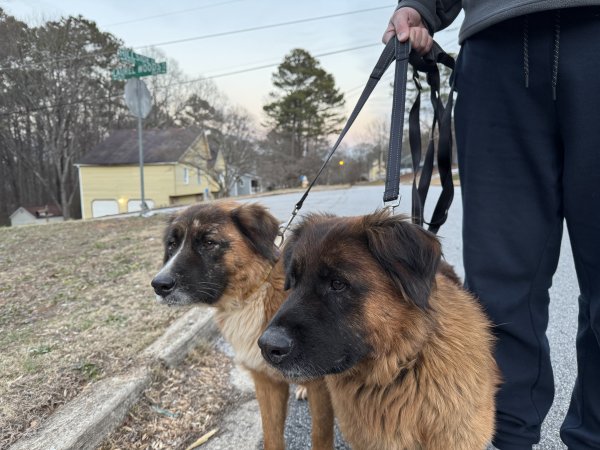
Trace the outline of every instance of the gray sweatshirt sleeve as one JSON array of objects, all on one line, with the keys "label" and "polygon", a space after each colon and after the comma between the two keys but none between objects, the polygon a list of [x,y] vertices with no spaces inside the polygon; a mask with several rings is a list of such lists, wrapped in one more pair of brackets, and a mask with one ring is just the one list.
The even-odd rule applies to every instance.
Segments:
[{"label": "gray sweatshirt sleeve", "polygon": [[462,0],[400,0],[397,9],[403,7],[411,7],[418,11],[423,19],[426,23],[431,33],[432,34],[445,28],[457,17],[462,7]]}]

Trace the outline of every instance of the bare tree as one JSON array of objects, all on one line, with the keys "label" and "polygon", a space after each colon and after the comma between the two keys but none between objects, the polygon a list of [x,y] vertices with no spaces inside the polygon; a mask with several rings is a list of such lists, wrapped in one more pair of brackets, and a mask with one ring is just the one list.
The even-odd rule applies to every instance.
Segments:
[{"label": "bare tree", "polygon": [[191,125],[198,125],[205,128],[205,124],[199,119],[198,115],[193,114],[198,112],[194,107],[194,99],[199,99],[210,105],[217,105],[222,101],[222,97],[213,81],[201,79],[192,79],[182,71],[177,61],[168,57],[164,52],[156,48],[150,48],[140,53],[157,60],[167,62],[167,73],[149,77],[145,79],[153,96],[153,109],[145,121],[145,126],[149,128],[163,128],[176,126],[183,127]]},{"label": "bare tree", "polygon": [[184,162],[206,174],[218,184],[220,196],[228,196],[231,188],[244,174],[255,172],[257,159],[257,147],[252,120],[246,111],[240,108],[230,106],[218,115],[220,122],[213,123],[214,127],[205,129],[205,136],[212,154],[208,155],[200,150],[188,153]]},{"label": "bare tree", "polygon": [[[78,180],[73,165],[77,158],[102,138],[113,120],[124,112],[118,101],[121,86],[110,81],[108,69],[115,64],[114,58],[119,42],[110,34],[100,32],[94,23],[79,17],[70,17],[48,22],[38,27],[29,28],[0,11],[0,31],[6,38],[1,39],[6,45],[3,52],[14,68],[0,72],[0,84],[6,94],[2,109],[6,119],[0,127],[0,136],[5,160],[18,167],[26,182],[36,184],[43,193],[28,192],[27,198],[18,198],[19,201],[31,201],[32,197],[53,202],[61,207],[64,217],[70,219],[74,200],[78,192]],[[17,40],[9,33],[17,28],[20,36]]]}]

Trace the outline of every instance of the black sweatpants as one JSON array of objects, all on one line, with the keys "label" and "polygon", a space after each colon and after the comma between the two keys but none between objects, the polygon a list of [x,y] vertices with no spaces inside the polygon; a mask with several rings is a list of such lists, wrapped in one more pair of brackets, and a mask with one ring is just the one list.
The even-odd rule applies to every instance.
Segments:
[{"label": "black sweatpants", "polygon": [[[490,28],[466,40],[461,50],[456,73],[457,100],[455,118],[463,207],[464,261],[467,287],[479,297],[495,325],[497,338],[496,355],[504,380],[497,397],[497,430],[494,444],[502,450],[527,449],[539,441],[541,425],[553,401],[554,387],[547,336],[549,297],[548,293],[557,264],[565,218],[571,241],[580,290],[577,341],[577,377],[569,411],[561,430],[561,437],[570,449],[600,449],[600,7],[586,7],[547,12],[510,20]],[[556,81],[556,99],[553,99],[553,77]],[[527,71],[529,87],[524,82]],[[573,303],[579,293],[573,292]]]}]

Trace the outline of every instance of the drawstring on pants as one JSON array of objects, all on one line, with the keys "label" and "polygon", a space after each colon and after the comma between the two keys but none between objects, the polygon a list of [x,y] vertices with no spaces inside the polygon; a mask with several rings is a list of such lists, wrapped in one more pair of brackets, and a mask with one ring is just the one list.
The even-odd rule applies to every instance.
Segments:
[{"label": "drawstring on pants", "polygon": [[[560,10],[556,10],[554,17],[554,31],[553,54],[552,72],[551,76],[552,90],[552,97],[555,101],[557,97],[558,69],[560,43]],[[529,89],[529,75],[530,71],[529,64],[529,18],[526,14],[524,18],[523,45],[523,56],[525,87]]]},{"label": "drawstring on pants", "polygon": [[554,46],[553,57],[552,80],[553,100],[556,100],[556,94],[558,78],[559,47],[560,43],[560,10],[555,11],[554,36]]},{"label": "drawstring on pants", "polygon": [[524,66],[525,86],[527,88],[529,88],[529,22],[527,14],[524,18],[524,25],[523,46]]}]

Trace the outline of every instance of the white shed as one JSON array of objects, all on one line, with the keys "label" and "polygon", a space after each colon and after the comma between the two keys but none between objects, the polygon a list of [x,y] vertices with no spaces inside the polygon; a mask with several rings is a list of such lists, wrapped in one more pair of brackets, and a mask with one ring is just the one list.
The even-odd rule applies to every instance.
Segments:
[{"label": "white shed", "polygon": [[62,213],[58,207],[51,205],[46,205],[39,207],[31,206],[25,207],[21,206],[10,215],[11,225],[16,226],[34,224],[40,224],[52,222],[59,222],[64,220]]}]

